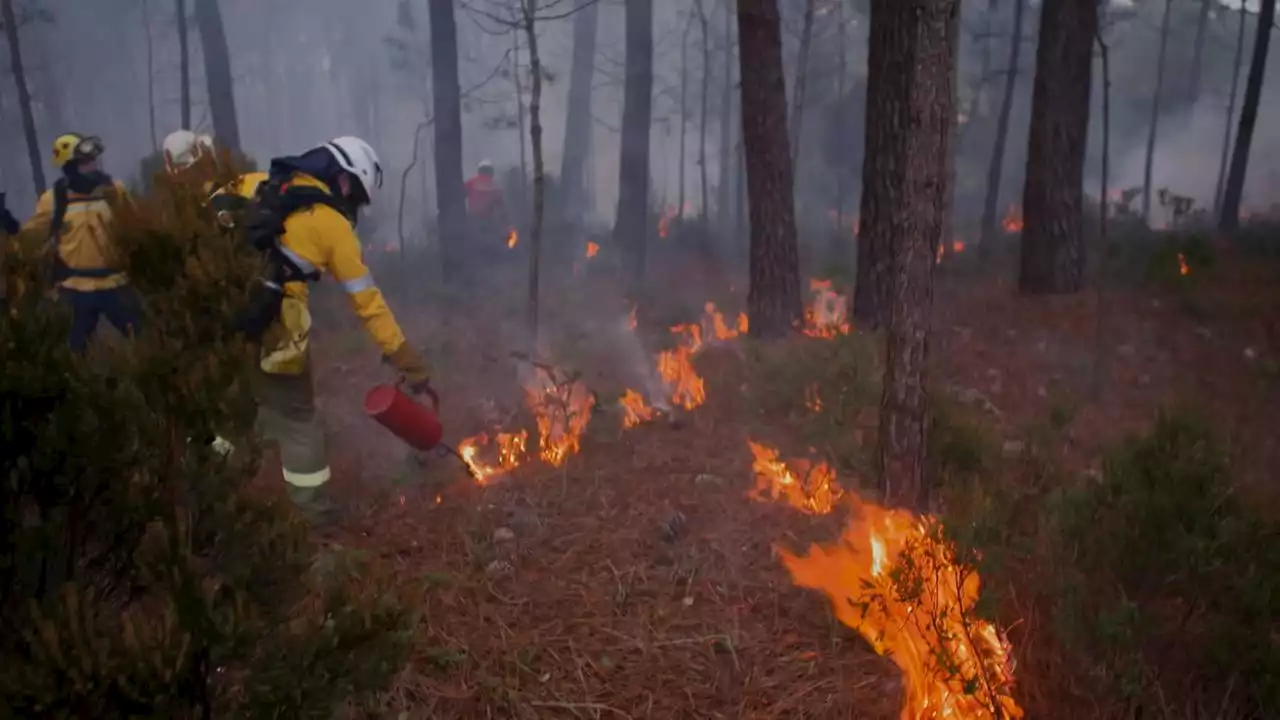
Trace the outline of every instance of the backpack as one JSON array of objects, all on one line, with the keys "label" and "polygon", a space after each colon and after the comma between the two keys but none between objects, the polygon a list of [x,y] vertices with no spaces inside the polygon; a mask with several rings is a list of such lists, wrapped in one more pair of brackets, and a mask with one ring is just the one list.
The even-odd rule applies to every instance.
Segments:
[{"label": "backpack", "polygon": [[289,183],[289,176],[272,174],[258,186],[254,196],[244,209],[243,224],[245,239],[253,249],[264,256],[264,273],[251,285],[248,306],[236,319],[236,329],[251,341],[258,342],[279,316],[284,298],[284,286],[291,282],[314,282],[321,276],[318,270],[283,246],[280,239],[284,232],[285,221],[293,214],[321,205],[330,207],[346,216],[346,211],[339,200],[323,189],[307,186],[294,186]]},{"label": "backpack", "polygon": [[[52,187],[53,207],[47,244],[47,248],[53,258],[49,273],[49,280],[55,285],[71,277],[104,278],[117,274],[120,270],[113,268],[87,268],[71,269],[62,259],[58,248],[69,201],[69,182],[65,176],[57,179]],[[111,187],[110,177],[105,176],[106,186]]]}]

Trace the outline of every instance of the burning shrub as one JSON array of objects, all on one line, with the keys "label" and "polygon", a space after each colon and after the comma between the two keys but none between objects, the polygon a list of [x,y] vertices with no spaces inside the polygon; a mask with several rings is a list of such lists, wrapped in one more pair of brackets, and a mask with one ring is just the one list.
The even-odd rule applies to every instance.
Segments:
[{"label": "burning shrub", "polygon": [[[225,330],[254,265],[240,254],[239,240],[221,235],[199,212],[198,190],[165,185],[163,178],[154,195],[137,199],[137,207],[116,209],[130,275],[145,298],[147,328],[134,342],[95,346],[87,359],[73,357],[66,345],[67,318],[40,290],[38,254],[43,237],[17,238],[3,258],[7,311],[0,319],[0,407],[3,537],[0,552],[1,659],[9,670],[0,681],[0,706],[14,716],[66,717],[329,716],[343,701],[366,699],[404,665],[409,619],[391,586],[361,558],[333,555],[320,558],[290,511],[249,488],[259,461],[250,433],[253,406],[245,387],[253,354]],[[208,444],[215,430],[240,449],[226,458]]]}]

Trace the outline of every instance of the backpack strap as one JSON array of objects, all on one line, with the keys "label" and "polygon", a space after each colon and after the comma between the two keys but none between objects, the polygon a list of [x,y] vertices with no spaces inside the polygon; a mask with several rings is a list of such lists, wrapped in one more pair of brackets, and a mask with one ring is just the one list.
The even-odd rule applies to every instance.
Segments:
[{"label": "backpack strap", "polygon": [[254,198],[252,216],[245,226],[250,242],[274,261],[277,269],[271,281],[281,284],[294,281],[314,282],[320,278],[319,270],[312,264],[283,245],[280,241],[286,219],[295,213],[320,205],[330,207],[347,217],[339,200],[324,190],[315,187],[291,185],[286,177],[274,174],[259,186]]},{"label": "backpack strap", "polygon": [[49,229],[48,245],[51,249],[57,247],[65,220],[68,202],[69,185],[66,176],[57,179],[52,187],[53,198],[53,212]]}]

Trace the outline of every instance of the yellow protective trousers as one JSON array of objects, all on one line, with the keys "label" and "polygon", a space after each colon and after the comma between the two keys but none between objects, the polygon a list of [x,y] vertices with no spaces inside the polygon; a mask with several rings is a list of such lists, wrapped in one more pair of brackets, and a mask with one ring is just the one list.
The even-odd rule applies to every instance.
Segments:
[{"label": "yellow protective trousers", "polygon": [[268,374],[259,369],[255,373],[254,393],[258,404],[258,430],[268,442],[278,443],[284,479],[291,489],[314,489],[326,483],[332,474],[328,463],[324,426],[316,410],[311,372],[309,366],[299,375]]}]

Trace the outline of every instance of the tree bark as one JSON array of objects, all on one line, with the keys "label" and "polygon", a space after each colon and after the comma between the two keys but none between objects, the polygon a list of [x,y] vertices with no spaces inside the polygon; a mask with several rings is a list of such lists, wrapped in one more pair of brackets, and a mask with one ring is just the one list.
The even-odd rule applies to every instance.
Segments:
[{"label": "tree bark", "polygon": [[1144,180],[1142,202],[1142,216],[1145,224],[1150,225],[1150,210],[1152,190],[1153,169],[1164,81],[1166,51],[1171,17],[1172,0],[1165,0],[1165,7],[1162,19],[1156,70],[1156,80],[1152,98],[1144,168]]},{"label": "tree bark", "polygon": [[13,0],[2,0],[0,6],[10,53],[11,70],[17,91],[23,128],[36,196],[40,196],[47,189],[33,111],[31,96],[27,82],[20,45],[19,32]]},{"label": "tree bark", "polygon": [[776,0],[738,0],[743,132],[750,220],[749,284],[748,299],[751,335],[755,337],[778,337],[788,332],[801,317],[798,255],[791,160],[787,132],[787,107],[782,57],[779,12]]},{"label": "tree bark", "polygon": [[595,69],[595,51],[598,23],[598,7],[596,3],[590,3],[578,11],[574,19],[572,62],[560,183],[564,218],[575,224],[581,221],[585,205],[584,196],[587,192],[584,169],[590,153],[592,128],[591,113],[592,86]]},{"label": "tree bark", "polygon": [[[521,22],[512,33],[512,58],[513,72],[512,76],[514,87],[516,103],[517,125],[520,155],[519,160],[520,173],[519,194],[521,199],[520,206],[525,207],[525,191],[528,181],[525,123],[522,83],[520,77],[519,48],[519,29]],[[516,222],[520,222],[524,218],[513,218]]]},{"label": "tree bark", "polygon": [[146,47],[147,67],[147,87],[149,134],[152,144],[152,152],[159,150],[159,143],[157,127],[156,108],[154,92],[154,45],[151,30],[149,7],[147,0],[142,0],[140,7]]},{"label": "tree bark", "polygon": [[872,0],[867,113],[868,137],[862,212],[863,236],[883,249],[888,270],[886,281],[887,336],[884,386],[880,409],[878,468],[886,503],[922,512],[930,510],[930,492],[925,470],[929,416],[927,388],[933,277],[937,247],[945,224],[948,154],[955,125],[954,77],[958,39],[959,0]]},{"label": "tree bark", "polygon": [[695,0],[695,6],[699,22],[702,41],[702,74],[699,134],[700,206],[699,216],[704,222],[704,226],[700,231],[699,235],[704,255],[710,255],[710,237],[705,226],[705,222],[709,216],[708,204],[709,198],[708,170],[706,160],[707,138],[708,106],[711,73],[710,54],[709,21],[703,5],[703,0]]},{"label": "tree bark", "polygon": [[1242,4],[1239,11],[1235,56],[1233,63],[1233,72],[1227,114],[1224,126],[1219,168],[1214,197],[1214,215],[1220,214],[1222,206],[1223,192],[1231,144],[1232,130],[1238,93],[1240,70],[1242,66],[1247,13],[1245,8]]},{"label": "tree bark", "polygon": [[686,174],[687,156],[686,152],[688,115],[687,107],[688,38],[693,26],[693,20],[691,16],[686,22],[685,28],[681,40],[680,69],[680,98],[679,102],[680,124],[678,157],[677,216],[683,221],[686,195]]},{"label": "tree bark", "polygon": [[191,129],[190,55],[189,48],[187,19],[185,5],[185,0],[175,0],[175,19],[178,33],[180,61],[180,103],[181,125],[183,129]]},{"label": "tree bark", "polygon": [[1024,226],[1021,238],[1020,290],[1027,294],[1079,293],[1085,282],[1086,253],[1082,235],[1083,175],[1090,104],[1093,41],[1098,27],[1098,7],[1092,0],[1046,0],[1042,6],[1023,199]]},{"label": "tree bark", "polygon": [[[838,61],[836,95],[837,103],[838,125],[844,128],[846,102],[845,98],[847,67],[847,40],[846,21],[844,15],[844,7],[841,3],[835,8],[837,27]],[[836,235],[838,243],[843,244],[843,218],[845,198],[845,172],[842,170],[836,174],[835,202],[836,218]]]},{"label": "tree bark", "polygon": [[466,245],[467,225],[464,186],[462,176],[462,141],[461,104],[458,69],[457,34],[453,0],[429,0],[435,154],[434,158],[438,219],[445,281],[459,281],[462,268],[461,249]]},{"label": "tree bark", "polygon": [[1238,227],[1250,149],[1257,118],[1260,98],[1263,85],[1270,39],[1275,21],[1276,0],[1262,0],[1250,69],[1247,81],[1230,169],[1224,189],[1222,207],[1218,228],[1225,232],[1235,231]]},{"label": "tree bark", "polygon": [[615,244],[628,254],[632,292],[638,294],[642,289],[646,272],[646,250],[649,214],[649,155],[653,76],[653,0],[625,0],[626,48],[624,97],[619,172],[619,196],[613,235]]},{"label": "tree bark", "polygon": [[796,77],[793,99],[793,108],[789,125],[793,172],[798,174],[798,162],[800,155],[800,146],[807,81],[807,73],[812,37],[816,0],[805,0],[801,34],[795,73]]},{"label": "tree bark", "polygon": [[1014,0],[1014,11],[1012,35],[1010,41],[1006,82],[997,121],[992,153],[987,172],[987,184],[983,210],[981,244],[985,246],[996,239],[1000,225],[998,217],[1001,186],[1011,113],[1016,92],[1019,66],[1021,59],[1021,41],[1026,0]]},{"label": "tree bark", "polygon": [[535,21],[537,9],[537,0],[523,0],[524,24],[528,48],[531,78],[531,92],[529,110],[529,126],[533,165],[533,201],[532,224],[530,235],[530,266],[528,296],[528,322],[531,340],[529,347],[531,353],[536,351],[538,344],[539,282],[545,195],[545,174],[542,141],[542,128],[540,115],[542,94],[542,70],[535,29]]},{"label": "tree bark", "polygon": [[195,0],[194,10],[202,49],[209,105],[214,134],[220,146],[239,153],[241,147],[234,95],[234,86],[228,46],[218,0]]},{"label": "tree bark", "polygon": [[1188,81],[1186,102],[1191,106],[1199,100],[1201,89],[1201,81],[1203,66],[1203,55],[1207,34],[1207,26],[1211,9],[1213,5],[1213,0],[1201,0],[1195,32],[1192,62]]},{"label": "tree bark", "polygon": [[717,215],[717,229],[723,241],[724,237],[730,230],[732,201],[731,166],[733,162],[731,113],[732,97],[732,30],[734,19],[732,0],[725,0],[725,19],[723,43],[723,80],[720,113],[720,138],[716,211]]}]

